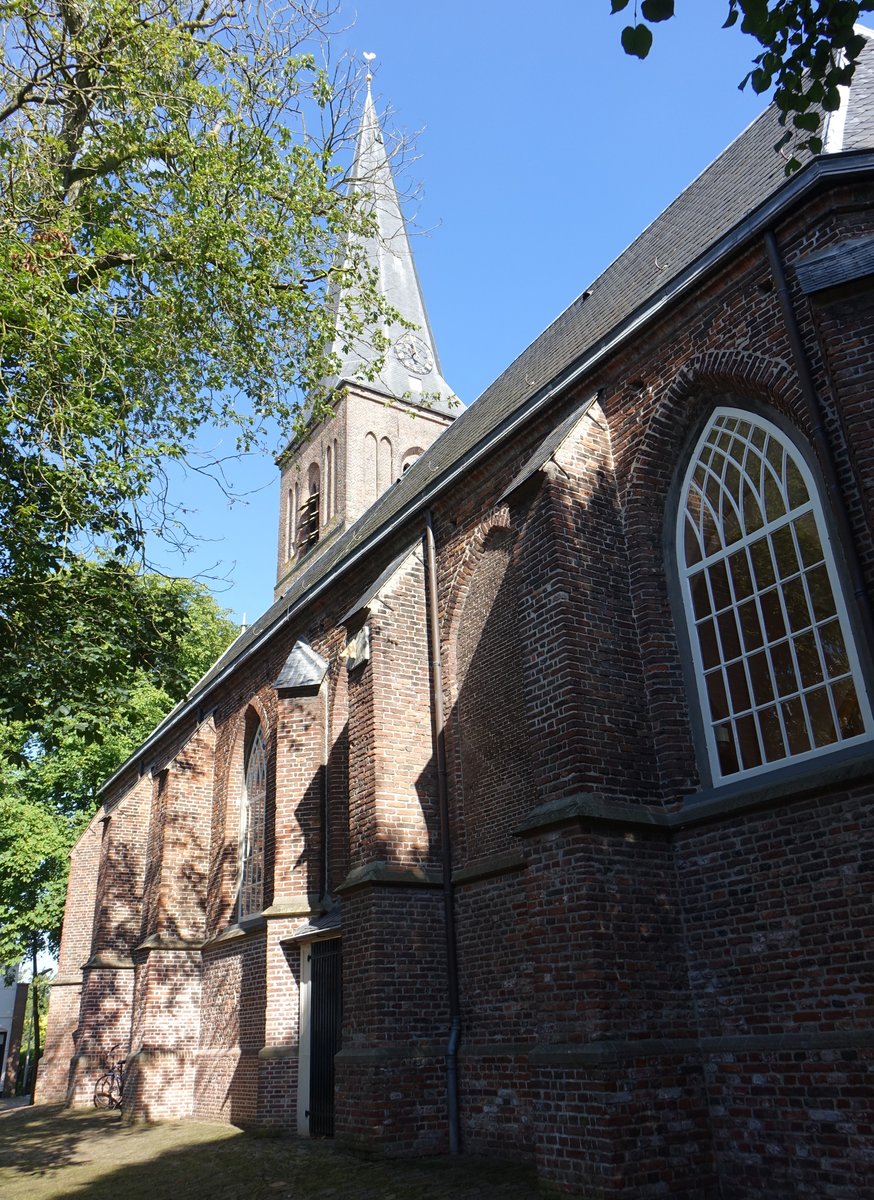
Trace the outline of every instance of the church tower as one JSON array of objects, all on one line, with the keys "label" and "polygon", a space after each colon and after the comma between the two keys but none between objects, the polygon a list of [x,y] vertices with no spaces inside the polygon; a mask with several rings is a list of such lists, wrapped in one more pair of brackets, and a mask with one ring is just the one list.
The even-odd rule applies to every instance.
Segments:
[{"label": "church tower", "polygon": [[[356,145],[351,186],[360,192],[373,217],[373,232],[363,241],[358,239],[353,251],[375,271],[379,291],[414,329],[397,325],[386,331],[390,342],[381,370],[374,372],[377,353],[364,341],[350,348],[338,329],[334,349],[341,365],[337,376],[325,381],[331,391],[333,414],[290,443],[280,458],[281,484],[276,598],[284,592],[292,575],[310,562],[377,499],[437,437],[452,420],[459,404],[442,374],[381,129],[372,98],[368,74],[366,99]],[[336,320],[353,297],[341,288],[335,297]]]}]

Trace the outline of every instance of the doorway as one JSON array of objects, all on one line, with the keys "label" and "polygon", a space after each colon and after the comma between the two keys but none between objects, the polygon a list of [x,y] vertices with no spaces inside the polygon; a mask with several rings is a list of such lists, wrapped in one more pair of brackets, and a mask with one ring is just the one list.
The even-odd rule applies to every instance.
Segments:
[{"label": "doorway", "polygon": [[302,979],[299,1076],[299,1112],[304,1118],[298,1121],[298,1131],[314,1137],[332,1137],[334,1133],[334,1056],[341,1047],[342,1027],[342,939],[335,937],[310,943],[302,947]]}]

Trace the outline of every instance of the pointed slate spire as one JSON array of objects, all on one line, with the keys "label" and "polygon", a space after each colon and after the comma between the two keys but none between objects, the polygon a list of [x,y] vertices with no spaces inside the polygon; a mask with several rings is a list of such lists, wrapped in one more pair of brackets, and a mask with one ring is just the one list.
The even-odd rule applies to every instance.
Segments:
[{"label": "pointed slate spire", "polygon": [[[365,384],[392,397],[425,407],[442,414],[454,416],[458,409],[458,400],[443,378],[382,133],[372,97],[368,73],[366,98],[358,136],[352,173],[352,189],[362,194],[362,202],[375,218],[375,231],[364,240],[357,240],[354,248],[377,272],[378,287],[389,303],[418,328],[407,331],[398,325],[387,331],[392,343],[378,376]],[[333,348],[342,362],[337,382],[356,379],[375,361],[376,353],[362,341],[345,350],[342,337],[338,335]],[[334,300],[339,322],[345,305],[354,304],[354,291],[341,287]],[[351,249],[347,242],[347,261]]]}]

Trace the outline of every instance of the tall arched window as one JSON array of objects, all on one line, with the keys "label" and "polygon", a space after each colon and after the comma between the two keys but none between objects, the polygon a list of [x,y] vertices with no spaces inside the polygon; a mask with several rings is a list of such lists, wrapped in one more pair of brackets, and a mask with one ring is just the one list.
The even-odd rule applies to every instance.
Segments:
[{"label": "tall arched window", "polygon": [[755,414],[722,406],[715,411],[697,445],[683,483],[677,525],[677,557],[706,743],[714,782],[756,774],[787,761],[807,759],[871,734],[871,714],[815,479],[798,449],[775,425]]},{"label": "tall arched window", "polygon": [[299,503],[299,485],[297,483],[289,487],[287,493],[286,520],[286,559],[288,560],[294,557],[296,547],[297,529],[297,519]]},{"label": "tall arched window", "polygon": [[392,471],[393,452],[391,440],[385,436],[380,439],[378,454],[377,494],[381,495],[394,481]]},{"label": "tall arched window", "polygon": [[364,444],[364,467],[365,495],[368,503],[373,502],[379,494],[378,471],[378,445],[376,437],[371,431],[365,435]]},{"label": "tall arched window", "polygon": [[263,906],[264,880],[267,761],[266,746],[260,724],[252,740],[246,762],[241,805],[239,919],[259,913]]},{"label": "tall arched window", "polygon": [[333,469],[332,448],[330,444],[325,448],[324,455],[324,504],[323,525],[329,521],[333,514],[331,503],[333,494]]}]

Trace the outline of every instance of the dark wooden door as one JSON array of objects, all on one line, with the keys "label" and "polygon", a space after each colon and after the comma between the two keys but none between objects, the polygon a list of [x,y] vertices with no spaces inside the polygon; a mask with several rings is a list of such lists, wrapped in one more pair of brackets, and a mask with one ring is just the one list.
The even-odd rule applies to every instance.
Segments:
[{"label": "dark wooden door", "polygon": [[341,1045],[342,1013],[342,942],[340,938],[333,938],[325,941],[312,943],[310,951],[311,983],[311,1019],[309,1128],[311,1136],[332,1137],[334,1132],[334,1057]]}]

